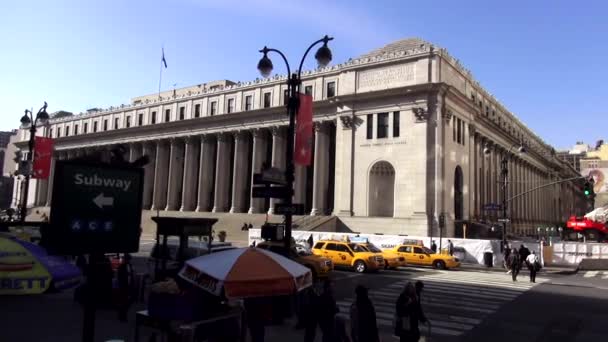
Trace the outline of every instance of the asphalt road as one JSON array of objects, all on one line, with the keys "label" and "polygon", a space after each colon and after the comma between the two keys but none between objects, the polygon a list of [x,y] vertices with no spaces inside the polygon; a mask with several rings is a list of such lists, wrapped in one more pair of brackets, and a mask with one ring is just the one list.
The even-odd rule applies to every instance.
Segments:
[{"label": "asphalt road", "polygon": [[605,323],[608,318],[608,280],[602,278],[602,272],[592,277],[583,273],[571,275],[549,274],[540,274],[534,284],[529,282],[527,270],[523,272],[514,283],[509,275],[498,271],[469,270],[465,268],[458,270],[441,271],[428,268],[406,268],[401,270],[362,275],[338,271],[334,277],[336,294],[342,315],[347,318],[350,305],[354,297],[354,288],[358,283],[370,287],[370,296],[376,308],[378,325],[385,337],[390,336],[395,303],[401,290],[408,281],[422,280],[426,286],[423,295],[423,308],[431,323],[431,327],[420,326],[425,340],[440,341],[592,341],[603,340],[608,333],[608,327]]}]

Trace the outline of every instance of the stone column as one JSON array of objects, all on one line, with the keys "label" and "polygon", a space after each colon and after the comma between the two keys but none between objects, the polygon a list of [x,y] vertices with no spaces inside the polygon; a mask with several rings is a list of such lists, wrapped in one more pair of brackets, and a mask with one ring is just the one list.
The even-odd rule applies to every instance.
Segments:
[{"label": "stone column", "polygon": [[196,212],[209,211],[211,208],[212,200],[211,196],[213,192],[214,182],[214,170],[216,161],[214,157],[215,151],[215,142],[212,135],[203,135],[200,139],[199,173],[198,182],[199,180]]},{"label": "stone column", "polygon": [[[286,134],[284,127],[276,127],[276,126],[272,128],[272,135],[273,139],[272,144],[272,157],[271,166],[279,169],[283,171],[285,170],[286,144],[285,134]],[[274,214],[274,207],[276,203],[281,203],[281,199],[271,198],[268,213],[270,215]]]},{"label": "stone column", "polygon": [[311,215],[325,215],[327,208],[328,173],[329,145],[328,125],[324,123],[315,123],[315,130],[314,170],[313,181],[313,199]]},{"label": "stone column", "polygon": [[242,213],[247,209],[245,200],[246,198],[247,182],[249,179],[248,170],[249,138],[246,132],[237,132],[233,133],[235,148],[233,166],[234,164],[232,194],[232,205],[230,209],[230,213]]},{"label": "stone column", "polygon": [[228,198],[230,166],[230,157],[231,147],[230,136],[223,134],[217,134],[217,149],[216,168],[215,193],[214,206],[212,212],[224,212],[228,210],[229,203],[228,202]]},{"label": "stone column", "polygon": [[49,177],[47,183],[47,192],[46,205],[44,206],[51,206],[53,187],[53,181],[55,165],[57,158],[57,153],[53,153],[55,154],[52,154],[50,170]]},{"label": "stone column", "polygon": [[[250,180],[253,185],[253,175],[256,173],[260,173],[262,169],[262,165],[266,162],[266,150],[267,146],[266,131],[262,129],[255,129],[252,131],[253,139],[253,147],[252,166],[252,170]],[[251,198],[250,201],[250,207],[248,211],[249,214],[258,213],[262,213],[264,204],[264,199],[260,198],[253,198],[250,193]]]},{"label": "stone column", "polygon": [[143,202],[142,204],[143,208],[148,209],[152,207],[152,200],[154,189],[154,176],[155,172],[156,150],[156,146],[150,143],[144,143],[142,147],[142,151],[143,155],[148,156],[149,160],[148,164],[144,165],[143,198]]},{"label": "stone column", "polygon": [[469,163],[468,172],[469,174],[467,182],[468,182],[468,204],[469,202],[468,211],[468,219],[473,220],[476,214],[477,202],[476,198],[477,190],[476,181],[477,153],[477,140],[475,132],[475,127],[469,124],[469,134],[468,136],[469,140],[468,149]]},{"label": "stone column", "polygon": [[152,205],[151,210],[159,210],[166,207],[167,201],[168,174],[169,158],[169,148],[167,142],[162,140],[158,140],[156,146],[155,170],[154,175],[154,187]]},{"label": "stone column", "polygon": [[481,218],[486,218],[487,214],[485,210],[483,210],[483,206],[488,202],[486,193],[487,191],[487,170],[486,172],[487,164],[487,160],[486,156],[484,152],[486,141],[485,137],[481,139],[480,153],[479,182],[480,209],[479,213]]},{"label": "stone column", "polygon": [[142,156],[142,148],[141,143],[134,143],[129,146],[129,154],[128,158],[129,162],[133,162]]},{"label": "stone column", "polygon": [[184,164],[184,150],[183,141],[176,138],[171,140],[170,150],[169,171],[167,201],[166,211],[175,210],[179,209],[180,191],[182,185]]},{"label": "stone column", "polygon": [[187,137],[185,140],[185,151],[184,174],[182,188],[182,202],[180,211],[190,211],[195,210],[197,194],[197,171],[199,163],[200,151],[200,143],[193,137]]},{"label": "stone column", "polygon": [[37,179],[36,182],[37,188],[36,205],[39,206],[44,206],[46,203],[48,196],[47,192],[48,188],[48,179]]}]

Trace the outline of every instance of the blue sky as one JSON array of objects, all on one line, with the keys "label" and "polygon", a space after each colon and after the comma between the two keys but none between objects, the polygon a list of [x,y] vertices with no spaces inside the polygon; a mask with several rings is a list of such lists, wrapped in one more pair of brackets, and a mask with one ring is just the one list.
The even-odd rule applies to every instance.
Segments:
[{"label": "blue sky", "polygon": [[[419,37],[446,48],[472,72],[481,84],[546,141],[557,147],[568,147],[578,140],[594,143],[597,139],[607,138],[608,112],[606,104],[608,70],[604,65],[608,55],[608,1],[454,1],[354,0],[324,1],[254,0],[96,1],[0,1],[0,33],[2,38],[0,82],[0,130],[15,129],[25,108],[39,108],[46,99],[50,111],[63,110],[78,112],[94,107],[107,107],[129,102],[130,97],[156,92],[158,87],[160,48],[164,45],[168,67],[163,74],[162,89],[170,89],[220,79],[243,81],[258,78],[256,67],[260,48],[266,45],[282,49],[295,64],[308,44],[328,33],[336,38],[331,44],[335,62],[343,61],[401,38]],[[311,58],[307,65],[312,68],[315,60]]]}]

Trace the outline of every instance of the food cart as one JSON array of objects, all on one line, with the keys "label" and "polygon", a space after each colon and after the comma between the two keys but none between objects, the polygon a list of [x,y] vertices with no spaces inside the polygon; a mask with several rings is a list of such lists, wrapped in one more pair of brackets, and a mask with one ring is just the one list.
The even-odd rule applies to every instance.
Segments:
[{"label": "food cart", "polygon": [[[154,279],[157,281],[163,279],[167,276],[176,275],[179,270],[187,258],[186,252],[190,237],[199,237],[199,239],[205,238],[210,247],[213,239],[213,225],[219,220],[214,218],[154,217],[151,219],[157,224],[156,241],[155,249],[157,252],[155,256]],[[167,270],[167,264],[169,257],[168,237],[178,237],[179,241],[176,260],[177,264],[169,270]]]}]

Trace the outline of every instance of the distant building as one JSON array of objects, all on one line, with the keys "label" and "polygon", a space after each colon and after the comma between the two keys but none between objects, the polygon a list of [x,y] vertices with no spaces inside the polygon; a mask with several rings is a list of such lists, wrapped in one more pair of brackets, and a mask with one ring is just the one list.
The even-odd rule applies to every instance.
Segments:
[{"label": "distant building", "polygon": [[581,172],[580,163],[581,159],[585,158],[588,151],[592,149],[589,145],[583,142],[578,142],[571,148],[573,149],[560,151],[556,153],[557,157],[569,163],[575,168],[577,172]]}]

